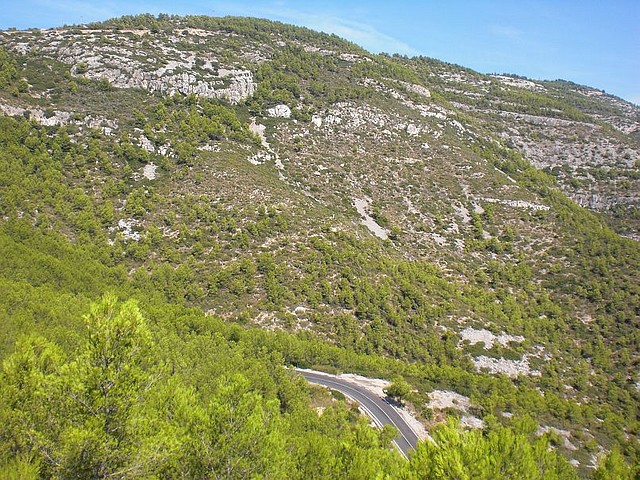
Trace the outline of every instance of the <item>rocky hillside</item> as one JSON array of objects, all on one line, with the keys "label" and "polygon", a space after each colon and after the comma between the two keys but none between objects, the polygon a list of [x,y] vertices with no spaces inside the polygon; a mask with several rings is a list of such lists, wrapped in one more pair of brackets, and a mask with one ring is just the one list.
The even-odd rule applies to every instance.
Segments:
[{"label": "rocky hillside", "polygon": [[[256,110],[269,117],[290,118],[293,107],[294,118],[313,116],[311,127],[330,136],[345,130],[352,134],[369,130],[375,143],[379,138],[396,143],[399,132],[403,131],[425,150],[429,139],[446,128],[457,129],[459,139],[480,138],[499,143],[518,152],[536,167],[554,175],[566,194],[581,205],[606,214],[613,225],[633,238],[638,238],[638,176],[640,108],[595,89],[561,81],[533,81],[515,76],[478,74],[470,70],[424,58],[413,59],[399,58],[379,60],[355,47],[333,38],[325,38],[318,44],[288,30],[267,39],[266,31],[247,38],[229,29],[214,30],[194,26],[163,25],[157,19],[155,29],[140,28],[145,20],[125,20],[111,30],[85,28],[22,32],[8,31],[3,33],[3,45],[15,53],[60,62],[68,67],[70,78],[95,80],[114,88],[134,88],[169,96],[177,93],[224,100],[234,105],[242,104],[255,94],[267,65],[286,60],[287,52],[309,68],[301,72],[283,63],[279,99],[263,85],[257,96],[263,103]],[[349,101],[349,96],[370,95],[375,93],[395,103],[392,113],[374,109],[370,102]],[[74,111],[61,111],[41,123],[49,125],[68,123]],[[21,107],[8,102],[1,107],[9,115],[19,113]],[[287,80],[297,82],[299,73],[309,82],[286,85]],[[331,66],[337,75],[325,70],[320,78],[318,68]],[[33,117],[42,118],[44,113],[34,110]],[[105,126],[116,119],[102,119]],[[293,132],[303,137],[307,131]],[[87,123],[95,126],[96,118]]]},{"label": "rocky hillside", "polygon": [[[640,109],[595,89],[561,81],[534,81],[514,76],[482,74],[433,59],[374,55],[336,37],[268,21],[234,18],[139,16],[79,27],[0,32],[0,104],[3,139],[0,210],[5,223],[24,221],[41,230],[59,232],[72,243],[97,249],[101,263],[120,266],[127,280],[176,304],[192,306],[230,322],[313,336],[350,354],[397,359],[417,391],[416,407],[427,423],[440,420],[442,411],[469,418],[470,426],[529,413],[540,425],[540,434],[552,432],[555,446],[586,474],[604,451],[619,443],[631,458],[638,449],[637,427],[640,294]],[[433,407],[433,393],[452,391],[465,398],[464,407]],[[348,362],[314,357],[313,364],[350,369]],[[2,338],[5,351],[11,351],[11,332]]]}]

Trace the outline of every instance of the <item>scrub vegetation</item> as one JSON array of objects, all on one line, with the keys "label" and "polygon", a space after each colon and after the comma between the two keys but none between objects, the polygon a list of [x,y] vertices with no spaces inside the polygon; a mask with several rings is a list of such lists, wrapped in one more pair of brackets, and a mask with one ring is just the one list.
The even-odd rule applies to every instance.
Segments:
[{"label": "scrub vegetation", "polygon": [[[540,82],[513,76],[490,76],[432,59],[371,54],[334,36],[258,19],[142,15],[58,30],[0,31],[0,447],[0,478],[318,478],[495,479],[636,478],[639,453],[640,248],[638,242],[638,108],[590,88],[563,81]],[[407,460],[391,446],[394,430],[373,428],[350,401],[306,384],[291,366],[390,379],[389,390],[423,421],[435,442],[423,441]],[[429,393],[446,390],[469,399],[469,407],[432,408]]]}]

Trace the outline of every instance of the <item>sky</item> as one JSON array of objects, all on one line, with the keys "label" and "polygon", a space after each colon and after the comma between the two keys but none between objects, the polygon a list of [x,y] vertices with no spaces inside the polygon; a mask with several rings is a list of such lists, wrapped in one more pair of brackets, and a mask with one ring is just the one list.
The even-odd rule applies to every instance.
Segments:
[{"label": "sky", "polygon": [[471,68],[482,73],[511,73],[542,80],[564,79],[600,89],[640,105],[640,0],[398,0],[392,1],[370,0],[253,0],[224,1],[208,0],[104,0],[100,1],[72,0],[0,0],[0,28],[45,28],[103,20],[122,15],[142,13],[199,14],[218,16],[233,15],[267,18],[336,34],[360,45],[371,52],[399,53],[410,56],[422,55]]}]

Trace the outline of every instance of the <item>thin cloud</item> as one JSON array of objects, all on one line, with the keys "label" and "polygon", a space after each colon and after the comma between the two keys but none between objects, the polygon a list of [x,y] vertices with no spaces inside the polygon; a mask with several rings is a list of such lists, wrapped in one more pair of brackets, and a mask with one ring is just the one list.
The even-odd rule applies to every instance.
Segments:
[{"label": "thin cloud", "polygon": [[636,106],[640,106],[640,94],[636,94],[638,95],[631,95],[628,99],[628,101],[636,105]]},{"label": "thin cloud", "polygon": [[252,7],[236,5],[229,3],[218,3],[217,5],[220,10],[236,15],[261,16],[280,20],[285,22],[303,26],[327,33],[333,33],[357,44],[374,53],[382,52],[395,53],[414,56],[422,53],[401,40],[381,32],[371,25],[366,23],[350,20],[339,16],[314,14],[286,7],[286,2],[277,2],[273,6],[259,7]]},{"label": "thin cloud", "polygon": [[311,28],[329,33],[333,33],[337,35],[345,38],[363,47],[368,50],[376,53],[380,52],[395,53],[412,56],[421,55],[419,51],[402,41],[379,31],[370,25],[358,22],[351,21],[336,17],[323,18],[317,23],[310,23]]},{"label": "thin cloud", "polygon": [[493,25],[489,27],[489,31],[492,35],[505,38],[512,40],[518,39],[523,36],[523,31],[512,26],[504,25]]},{"label": "thin cloud", "polygon": [[98,5],[94,2],[86,1],[67,0],[65,1],[39,0],[36,4],[41,6],[45,9],[60,15],[65,15],[70,14],[69,17],[85,16],[88,18],[102,18],[106,19],[117,15],[118,10],[117,6],[112,5],[108,2]]},{"label": "thin cloud", "polygon": [[[200,13],[214,15],[235,15],[271,18],[325,32],[335,34],[357,44],[374,53],[383,52],[414,56],[422,53],[401,40],[380,31],[370,24],[345,18],[337,15],[310,13],[288,7],[286,1],[278,0],[266,5],[252,5],[230,2],[217,2],[213,4],[203,1],[196,1],[191,6],[191,13]],[[87,22],[106,19],[127,14],[134,14],[143,12],[154,13],[161,11],[176,13],[184,9],[184,2],[176,2],[170,3],[164,0],[152,1],[145,0],[133,3],[117,0],[110,0],[98,3],[86,0],[34,0],[35,8],[48,14],[49,22],[57,23],[62,18],[64,23]]]},{"label": "thin cloud", "polygon": [[[69,24],[104,20],[125,15],[133,15],[143,13],[149,13],[170,12],[178,7],[180,3],[173,3],[157,0],[131,2],[120,0],[114,0],[99,2],[87,0],[35,0],[33,4],[35,9],[55,21],[62,18],[62,23]],[[58,24],[50,26],[61,26]]]}]

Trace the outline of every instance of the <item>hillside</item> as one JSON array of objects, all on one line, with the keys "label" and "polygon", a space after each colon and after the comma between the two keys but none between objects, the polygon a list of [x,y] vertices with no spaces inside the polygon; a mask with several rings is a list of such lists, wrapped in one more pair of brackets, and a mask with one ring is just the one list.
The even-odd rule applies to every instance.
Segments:
[{"label": "hillside", "polygon": [[[311,431],[321,431],[315,445],[301,446],[293,463],[273,462],[259,474],[276,477],[285,471],[312,472],[304,448],[344,459],[324,472],[329,479],[348,464],[355,478],[368,454],[378,469],[396,477],[403,461],[388,448],[389,438],[368,429],[339,401],[334,417],[319,415],[321,425],[304,424],[310,406],[306,386],[282,368],[284,364],[406,379],[412,386],[409,402],[430,429],[449,415],[485,429],[487,441],[509,429],[532,443],[546,441],[588,479],[605,453],[622,451],[630,466],[638,462],[640,270],[640,109],[596,89],[561,81],[536,81],[508,75],[486,75],[433,59],[373,55],[335,36],[257,19],[142,15],[56,30],[0,31],[0,242],[2,283],[0,351],[7,372],[28,340],[15,350],[19,335],[35,332],[58,346],[61,379],[69,368],[63,359],[84,351],[83,314],[107,292],[137,300],[153,340],[154,363],[171,369],[184,391],[184,417],[192,408],[215,424],[215,414],[203,406],[212,397],[223,409],[237,393],[272,434],[270,452],[288,451]],[[166,469],[171,477],[187,462],[198,472],[219,470],[221,463],[204,466],[195,451]],[[455,392],[460,402],[449,407],[436,404],[443,392]],[[327,453],[340,431],[351,450]],[[417,472],[430,457],[425,448],[411,460]],[[62,472],[44,461],[44,476]],[[311,401],[334,405],[317,391]],[[172,451],[168,436],[154,441]],[[232,372],[243,376],[223,389]],[[560,465],[557,478],[572,478]],[[208,344],[217,352],[199,356]],[[16,419],[15,412],[6,410],[3,418]],[[159,402],[163,392],[144,402]]]}]

